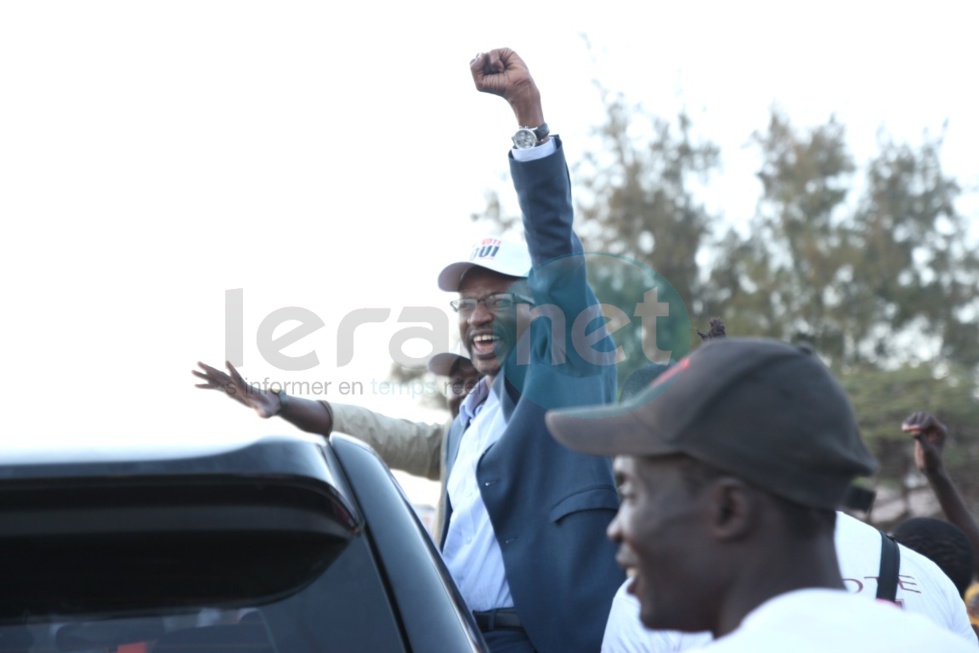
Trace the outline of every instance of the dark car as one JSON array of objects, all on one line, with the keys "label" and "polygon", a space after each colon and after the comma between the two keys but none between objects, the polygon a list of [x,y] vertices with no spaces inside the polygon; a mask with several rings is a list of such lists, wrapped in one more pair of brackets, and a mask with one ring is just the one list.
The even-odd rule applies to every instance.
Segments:
[{"label": "dark car", "polygon": [[189,447],[164,449],[76,448],[29,449],[0,454],[0,652],[229,653],[296,653],[430,651],[436,653],[487,650],[434,545],[385,465],[372,450],[352,439],[334,435],[330,440],[301,436],[272,436],[246,442],[202,443]]}]

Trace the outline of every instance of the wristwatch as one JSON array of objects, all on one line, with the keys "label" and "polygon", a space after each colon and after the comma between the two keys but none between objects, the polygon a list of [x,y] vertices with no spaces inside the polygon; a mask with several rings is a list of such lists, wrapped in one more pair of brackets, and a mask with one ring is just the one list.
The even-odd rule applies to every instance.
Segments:
[{"label": "wristwatch", "polygon": [[513,147],[521,150],[530,149],[539,145],[549,136],[549,129],[547,123],[543,123],[535,128],[521,126],[512,137]]},{"label": "wristwatch", "polygon": [[278,409],[272,416],[277,416],[282,414],[285,408],[287,403],[287,399],[288,395],[281,389],[273,393],[277,396],[279,401],[279,405]]}]

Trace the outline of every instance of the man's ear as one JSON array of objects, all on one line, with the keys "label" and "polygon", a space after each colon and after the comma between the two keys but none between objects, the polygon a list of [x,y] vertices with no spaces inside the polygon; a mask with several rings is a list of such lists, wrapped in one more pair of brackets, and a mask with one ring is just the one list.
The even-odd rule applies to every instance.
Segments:
[{"label": "man's ear", "polygon": [[709,527],[712,534],[718,541],[733,541],[743,538],[751,532],[756,518],[758,498],[752,488],[738,478],[723,476],[713,480],[706,492],[706,497],[709,502],[708,513],[710,521]]}]

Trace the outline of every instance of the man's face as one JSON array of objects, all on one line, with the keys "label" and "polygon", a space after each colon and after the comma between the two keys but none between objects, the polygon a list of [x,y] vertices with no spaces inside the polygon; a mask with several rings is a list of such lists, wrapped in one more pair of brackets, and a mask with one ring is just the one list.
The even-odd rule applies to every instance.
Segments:
[{"label": "man's face", "polygon": [[[460,310],[458,314],[461,340],[469,352],[474,368],[482,375],[495,375],[500,371],[501,364],[517,341],[519,334],[516,324],[529,324],[530,306],[525,303],[519,303],[510,309],[493,311],[488,309],[485,301],[479,301],[474,309],[470,312]],[[463,277],[459,290],[459,299],[474,299],[483,300],[499,293],[511,292],[511,286],[519,279],[499,274],[481,267],[473,267]]]},{"label": "man's face", "polygon": [[608,536],[620,545],[615,560],[632,577],[626,590],[638,598],[641,605],[640,619],[647,628],[692,631],[710,630],[711,576],[718,562],[713,556],[705,526],[703,492],[691,492],[682,477],[680,459],[673,457],[655,459],[620,456],[615,458],[614,467],[621,498],[619,511],[608,528]]},{"label": "man's face", "polygon": [[482,375],[468,361],[462,360],[458,365],[449,379],[448,390],[448,406],[453,417],[457,416],[462,402],[467,395],[471,392]]}]

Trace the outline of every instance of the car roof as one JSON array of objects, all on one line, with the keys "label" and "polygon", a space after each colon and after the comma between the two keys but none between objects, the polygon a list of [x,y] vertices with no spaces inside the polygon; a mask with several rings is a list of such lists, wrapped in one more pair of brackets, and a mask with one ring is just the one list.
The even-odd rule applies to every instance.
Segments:
[{"label": "car roof", "polygon": [[311,462],[323,459],[316,450],[327,442],[325,438],[301,434],[256,436],[224,434],[212,437],[196,437],[192,440],[141,438],[138,434],[124,438],[88,438],[80,443],[77,437],[53,436],[38,440],[22,440],[6,437],[0,445],[0,479],[87,475],[108,473],[135,474],[167,473],[178,470],[182,473],[261,473],[310,475],[323,478],[323,466]]}]

